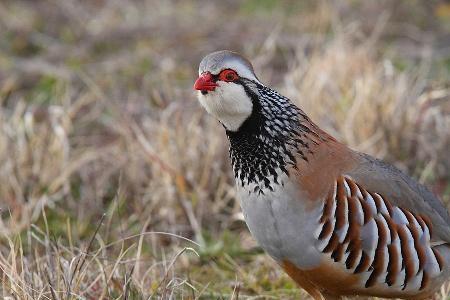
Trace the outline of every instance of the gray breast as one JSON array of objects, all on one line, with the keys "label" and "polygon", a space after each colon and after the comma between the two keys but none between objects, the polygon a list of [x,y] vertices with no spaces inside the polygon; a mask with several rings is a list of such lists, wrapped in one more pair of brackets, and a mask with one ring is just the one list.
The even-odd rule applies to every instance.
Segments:
[{"label": "gray breast", "polygon": [[306,211],[304,203],[301,198],[301,193],[286,179],[284,185],[276,185],[274,191],[268,192],[262,194],[249,192],[252,188],[248,186],[238,186],[238,196],[240,200],[245,219],[252,234],[262,248],[278,262],[288,260],[300,268],[307,269],[319,266],[321,255],[315,246],[315,239],[314,234],[322,207],[320,205],[312,211]]}]

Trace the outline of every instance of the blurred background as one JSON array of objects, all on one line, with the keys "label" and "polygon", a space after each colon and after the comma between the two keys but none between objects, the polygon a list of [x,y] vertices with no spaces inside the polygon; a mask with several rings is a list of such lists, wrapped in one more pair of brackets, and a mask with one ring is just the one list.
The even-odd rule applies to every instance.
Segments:
[{"label": "blurred background", "polygon": [[[2,0],[0,9],[0,296],[9,299],[212,299],[309,299],[257,246],[246,229],[235,194],[225,135],[220,125],[202,110],[192,89],[200,59],[211,51],[229,49],[243,53],[251,60],[260,79],[292,99],[319,125],[340,140],[354,148],[391,162],[428,186],[448,205],[450,200],[450,3],[445,1],[386,0],[304,1],[249,0],[245,1],[45,0],[40,1]],[[446,299],[448,287],[441,290],[441,298]]]}]

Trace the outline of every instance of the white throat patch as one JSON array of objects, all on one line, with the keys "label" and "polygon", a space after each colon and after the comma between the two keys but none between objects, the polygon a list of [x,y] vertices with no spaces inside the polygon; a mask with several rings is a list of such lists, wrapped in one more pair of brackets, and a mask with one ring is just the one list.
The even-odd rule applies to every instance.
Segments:
[{"label": "white throat patch", "polygon": [[224,125],[227,130],[233,131],[237,131],[245,120],[252,114],[253,104],[251,99],[247,94],[242,86],[238,84],[230,82],[218,82],[218,85],[214,91],[210,91],[204,96],[199,90],[198,95],[198,99],[201,104],[209,113],[215,117]]}]

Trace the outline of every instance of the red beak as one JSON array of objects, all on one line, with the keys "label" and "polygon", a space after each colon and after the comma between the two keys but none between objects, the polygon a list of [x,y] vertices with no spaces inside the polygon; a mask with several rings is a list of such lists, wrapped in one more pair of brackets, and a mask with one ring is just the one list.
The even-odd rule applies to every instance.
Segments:
[{"label": "red beak", "polygon": [[211,73],[207,72],[206,72],[199,76],[194,85],[194,89],[196,90],[207,91],[214,91],[215,89],[215,87],[219,86],[213,81],[213,77]]}]

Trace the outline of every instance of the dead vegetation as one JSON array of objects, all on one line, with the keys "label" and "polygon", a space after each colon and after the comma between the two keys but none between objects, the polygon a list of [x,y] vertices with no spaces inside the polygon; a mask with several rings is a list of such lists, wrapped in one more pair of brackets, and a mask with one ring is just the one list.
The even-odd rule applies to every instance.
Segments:
[{"label": "dead vegetation", "polygon": [[[207,1],[4,1],[0,4],[0,295],[6,299],[190,299],[244,299],[248,298],[296,299],[301,292],[256,246],[246,230],[235,195],[228,161],[227,144],[221,127],[203,112],[197,103],[191,87],[200,58],[210,51],[226,48],[243,52],[253,60],[262,81],[274,86],[294,100],[321,126],[353,147],[394,163],[431,187],[447,204],[450,200],[450,96],[449,7],[446,3],[423,1],[385,1],[381,3],[358,1],[260,1],[215,3]],[[441,299],[446,299],[447,290],[444,286]]]}]

